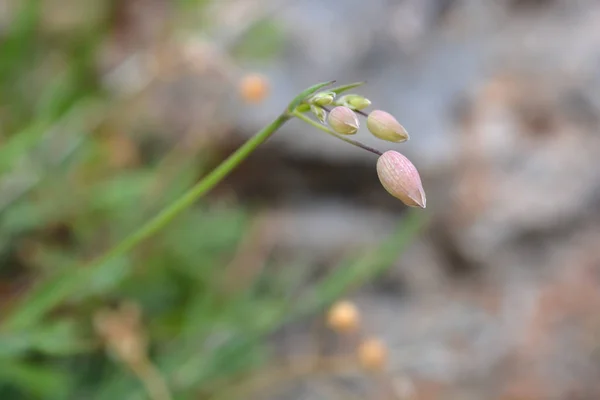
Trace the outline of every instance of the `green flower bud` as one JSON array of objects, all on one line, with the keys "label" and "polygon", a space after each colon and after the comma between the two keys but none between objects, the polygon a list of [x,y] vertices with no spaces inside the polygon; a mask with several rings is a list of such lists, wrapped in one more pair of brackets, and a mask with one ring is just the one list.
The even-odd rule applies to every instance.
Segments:
[{"label": "green flower bud", "polygon": [[310,109],[317,118],[318,118],[320,122],[324,124],[326,120],[327,116],[326,110],[321,107],[316,106],[311,104]]},{"label": "green flower bud", "polygon": [[329,126],[336,132],[340,134],[349,135],[355,134],[359,128],[359,121],[356,115],[350,108],[343,106],[337,106],[329,113],[328,120]]},{"label": "green flower bud", "polygon": [[426,206],[426,196],[422,185],[420,176],[415,166],[403,155],[395,151],[388,151],[379,157],[377,164],[377,171],[379,179],[383,187],[393,196],[399,199],[407,206],[425,208]]},{"label": "green flower bud", "polygon": [[336,94],[333,92],[320,92],[316,94],[311,98],[310,103],[319,106],[325,106],[330,104],[334,101]]},{"label": "green flower bud", "polygon": [[353,110],[363,110],[371,105],[371,101],[364,97],[359,95],[354,94],[350,94],[341,97],[336,103],[337,104],[346,106]]},{"label": "green flower bud", "polygon": [[409,140],[409,135],[403,126],[390,114],[381,110],[374,110],[369,115],[367,119],[367,126],[370,132],[375,136],[383,140],[399,143]]},{"label": "green flower bud", "polygon": [[310,110],[310,105],[305,103],[302,103],[296,107],[295,111],[302,113],[306,112]]}]

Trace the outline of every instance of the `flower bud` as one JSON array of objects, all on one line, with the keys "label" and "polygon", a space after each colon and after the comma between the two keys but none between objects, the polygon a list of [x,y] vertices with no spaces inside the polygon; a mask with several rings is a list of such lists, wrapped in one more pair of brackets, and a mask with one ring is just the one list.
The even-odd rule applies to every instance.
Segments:
[{"label": "flower bud", "polygon": [[310,101],[310,103],[319,106],[325,106],[330,104],[334,101],[336,94],[333,92],[320,92],[316,94],[315,94]]},{"label": "flower bud", "polygon": [[357,351],[357,357],[362,368],[369,371],[380,371],[384,369],[387,361],[388,352],[386,347],[383,342],[375,338],[368,338],[359,345]]},{"label": "flower bud", "polygon": [[326,111],[322,108],[311,104],[310,109],[314,115],[318,118],[320,122],[324,124],[326,120],[327,116],[327,115]]},{"label": "flower bud", "polygon": [[343,106],[337,106],[330,112],[328,118],[328,122],[331,128],[336,132],[340,134],[349,135],[355,134],[359,128],[359,121],[356,115],[350,108]]},{"label": "flower bud", "polygon": [[351,95],[346,95],[341,97],[336,103],[342,105],[346,106],[353,110],[361,110],[366,108],[371,105],[371,101],[364,97],[359,95],[353,94],[349,94]]},{"label": "flower bud", "polygon": [[327,325],[333,330],[338,333],[349,333],[357,331],[360,325],[360,313],[354,304],[348,301],[340,301],[332,306],[329,311],[327,317]]},{"label": "flower bud", "polygon": [[415,166],[403,155],[395,151],[387,151],[380,156],[377,162],[377,171],[379,179],[384,188],[393,196],[397,198],[408,206],[426,208],[426,196],[422,185],[420,176]]},{"label": "flower bud", "polygon": [[310,110],[311,105],[307,103],[303,103],[299,105],[295,108],[295,111],[302,113],[306,112]]},{"label": "flower bud", "polygon": [[372,134],[380,139],[392,142],[404,142],[409,139],[409,135],[403,126],[390,114],[381,110],[374,110],[369,115],[367,119],[367,127]]}]

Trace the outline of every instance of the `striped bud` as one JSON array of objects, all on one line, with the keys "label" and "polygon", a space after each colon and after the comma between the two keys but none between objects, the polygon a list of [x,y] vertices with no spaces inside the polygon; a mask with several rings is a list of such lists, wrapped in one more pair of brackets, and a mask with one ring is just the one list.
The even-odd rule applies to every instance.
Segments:
[{"label": "striped bud", "polygon": [[426,208],[426,196],[422,185],[420,176],[415,166],[403,155],[395,151],[387,151],[380,156],[377,162],[377,171],[379,179],[382,185],[390,194],[403,202],[406,206]]},{"label": "striped bud", "polygon": [[390,114],[381,110],[374,110],[369,115],[367,119],[367,126],[370,132],[375,136],[383,140],[399,143],[407,141],[409,139],[409,135],[403,126]]},{"label": "striped bud", "polygon": [[333,92],[320,92],[316,94],[310,99],[310,103],[319,106],[326,106],[330,104],[334,101],[336,94]]},{"label": "striped bud", "polygon": [[322,108],[311,104],[310,108],[311,112],[318,118],[320,122],[324,124],[326,120],[327,116],[326,110]]},{"label": "striped bud", "polygon": [[329,126],[336,132],[340,134],[349,135],[355,134],[359,128],[359,121],[356,115],[350,108],[343,106],[337,106],[329,112],[328,120]]}]

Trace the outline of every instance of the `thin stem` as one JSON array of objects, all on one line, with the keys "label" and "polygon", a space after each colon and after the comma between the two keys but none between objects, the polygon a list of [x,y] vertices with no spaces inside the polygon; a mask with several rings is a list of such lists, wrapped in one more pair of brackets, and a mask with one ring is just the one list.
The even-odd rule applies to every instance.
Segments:
[{"label": "thin stem", "polygon": [[93,263],[95,265],[103,264],[107,261],[127,252],[143,240],[149,237],[162,228],[180,213],[189,207],[197,200],[218,184],[230,173],[261,144],[263,143],[283,125],[290,118],[288,115],[282,114],[275,120],[256,134],[232,154],[210,173],[173,203],[136,231],[130,235],[110,250],[103,256]]},{"label": "thin stem", "polygon": [[293,111],[292,115],[309,124],[314,127],[319,129],[341,140],[352,145],[363,149],[380,156],[383,154],[378,150],[363,144],[357,141],[352,140],[337,134],[326,126],[322,125],[303,114],[297,111]]},{"label": "thin stem", "polygon": [[[112,260],[124,254],[168,224],[173,219],[219,183],[260,145],[263,143],[291,118],[290,114],[284,113],[256,134],[199,182],[148,222],[84,268],[64,274],[57,275],[55,279],[42,285],[36,289],[31,290],[27,296],[21,298],[21,304],[15,307],[13,312],[3,319],[2,328],[10,331],[24,328],[39,320],[46,312],[62,302],[89,280],[93,273],[103,265]],[[48,290],[49,286],[53,290]]]},{"label": "thin stem", "polygon": [[[361,110],[352,110],[356,113],[365,117],[369,117],[367,116],[369,115]],[[328,112],[330,112],[329,108],[325,107],[321,107],[324,109]]]},{"label": "thin stem", "polygon": [[148,360],[144,360],[143,364],[135,365],[130,365],[131,368],[143,385],[149,398],[153,400],[172,400],[172,396],[168,386],[165,380],[157,368]]}]

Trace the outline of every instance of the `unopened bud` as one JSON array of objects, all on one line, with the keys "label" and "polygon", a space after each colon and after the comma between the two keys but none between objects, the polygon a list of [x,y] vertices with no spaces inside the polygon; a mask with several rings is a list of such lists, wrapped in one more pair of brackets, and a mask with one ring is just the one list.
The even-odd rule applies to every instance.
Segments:
[{"label": "unopened bud", "polygon": [[357,353],[358,360],[362,368],[369,371],[380,371],[384,369],[387,362],[388,351],[383,342],[375,338],[370,338],[365,340],[358,346]]},{"label": "unopened bud", "polygon": [[343,106],[337,106],[330,112],[328,118],[328,122],[331,128],[336,132],[340,134],[349,135],[355,134],[359,128],[359,121],[356,115],[350,108]]},{"label": "unopened bud", "polygon": [[310,109],[313,113],[319,120],[320,122],[324,124],[326,120],[327,116],[327,115],[326,111],[322,108],[311,104]]},{"label": "unopened bud", "polygon": [[367,127],[372,134],[380,139],[392,142],[404,142],[409,139],[409,135],[403,126],[390,114],[381,110],[374,110],[369,115],[367,119]]},{"label": "unopened bud", "polygon": [[296,111],[300,113],[303,113],[309,111],[311,105],[307,103],[303,103],[299,105],[298,105],[295,110]]},{"label": "unopened bud", "polygon": [[359,95],[353,94],[349,94],[351,95],[346,95],[341,97],[336,103],[342,105],[346,106],[353,110],[363,110],[371,105],[371,101],[364,97]]},{"label": "unopened bud", "polygon": [[422,185],[420,176],[415,166],[403,155],[395,151],[388,151],[379,157],[377,164],[377,172],[381,183],[388,192],[408,206],[426,208],[426,196]]},{"label": "unopened bud", "polygon": [[319,106],[325,106],[330,104],[334,101],[336,94],[333,92],[320,92],[316,94],[315,94],[310,101],[310,103]]},{"label": "unopened bud", "polygon": [[333,330],[338,333],[349,333],[357,331],[360,325],[360,313],[354,304],[348,301],[340,301],[332,306],[329,311],[327,317],[327,325]]}]

